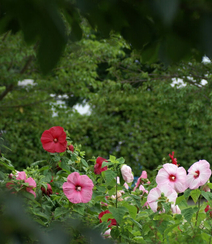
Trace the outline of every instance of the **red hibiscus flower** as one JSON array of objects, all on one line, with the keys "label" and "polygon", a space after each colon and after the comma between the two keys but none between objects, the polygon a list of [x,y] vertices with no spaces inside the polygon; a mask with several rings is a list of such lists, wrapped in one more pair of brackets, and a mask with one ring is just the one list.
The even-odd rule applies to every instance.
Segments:
[{"label": "red hibiscus flower", "polygon": [[43,193],[44,194],[48,196],[50,196],[52,193],[52,189],[51,185],[47,183],[47,189],[46,189],[43,187],[41,187],[41,189]]},{"label": "red hibiscus flower", "polygon": [[94,173],[97,174],[102,174],[100,173],[107,170],[107,166],[106,166],[102,168],[102,164],[105,160],[107,163],[107,160],[101,157],[98,157],[96,161],[96,163],[94,167]]},{"label": "red hibiscus flower", "polygon": [[[100,221],[101,224],[102,222],[101,218],[104,217],[102,216],[108,213],[111,213],[109,212],[111,211],[107,210],[102,212],[98,215],[98,217]],[[114,225],[114,226],[118,224],[117,223],[115,219],[108,219],[107,223],[109,221],[111,221],[111,224],[107,226],[109,227],[109,228]]]},{"label": "red hibiscus flower", "polygon": [[51,153],[54,153],[59,152],[57,153],[65,152],[66,150],[67,144],[66,137],[66,133],[65,133],[63,128],[59,126],[56,126],[49,129],[50,130],[45,130],[42,135],[41,138],[41,142],[44,149],[45,150]]},{"label": "red hibiscus flower", "polygon": [[74,152],[74,146],[72,144],[68,146],[68,149],[73,152]]}]

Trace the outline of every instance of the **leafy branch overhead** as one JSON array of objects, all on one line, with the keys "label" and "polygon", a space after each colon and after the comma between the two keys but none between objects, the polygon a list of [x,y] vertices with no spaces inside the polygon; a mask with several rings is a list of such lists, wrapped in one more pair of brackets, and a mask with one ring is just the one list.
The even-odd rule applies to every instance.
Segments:
[{"label": "leafy branch overhead", "polygon": [[142,51],[142,59],[146,62],[152,62],[159,59],[166,63],[175,62],[184,59],[188,59],[192,56],[199,60],[204,54],[211,58],[212,54],[211,42],[212,40],[211,32],[212,24],[212,2],[209,0],[206,1],[196,0],[194,4],[187,0],[154,1],[154,0],[135,1],[125,0],[116,1],[100,0],[97,2],[94,0],[82,0],[78,1],[66,0],[43,1],[29,0],[22,0],[18,1],[8,0],[0,0],[0,34],[11,31],[15,33],[21,29],[25,41],[29,44],[34,44],[38,41],[39,44],[36,52],[41,71],[45,74],[51,71],[62,55],[68,39],[75,41],[81,39],[82,35],[81,23],[83,18],[87,19],[91,26],[98,29],[103,37],[109,37],[112,30],[122,35],[133,47]]}]

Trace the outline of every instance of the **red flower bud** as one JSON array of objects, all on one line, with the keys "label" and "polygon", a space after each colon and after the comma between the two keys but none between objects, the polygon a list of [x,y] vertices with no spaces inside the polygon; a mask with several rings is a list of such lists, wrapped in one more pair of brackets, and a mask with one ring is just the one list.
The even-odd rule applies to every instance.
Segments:
[{"label": "red flower bud", "polygon": [[68,146],[68,149],[73,152],[74,152],[74,146],[72,144]]},{"label": "red flower bud", "polygon": [[47,189],[46,189],[43,187],[41,187],[41,189],[43,193],[44,194],[48,196],[50,196],[52,194],[52,190],[51,185],[47,183]]}]

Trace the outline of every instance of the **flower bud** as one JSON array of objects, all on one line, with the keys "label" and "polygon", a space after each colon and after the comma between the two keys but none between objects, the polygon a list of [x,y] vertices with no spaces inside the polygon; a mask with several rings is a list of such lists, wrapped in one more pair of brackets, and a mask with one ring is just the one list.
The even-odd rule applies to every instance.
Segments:
[{"label": "flower bud", "polygon": [[68,146],[68,149],[73,152],[74,152],[74,146],[72,144]]},{"label": "flower bud", "polygon": [[47,189],[46,189],[43,187],[41,187],[41,189],[43,193],[44,194],[48,196],[50,196],[52,193],[52,189],[51,185],[47,183]]},{"label": "flower bud", "polygon": [[133,182],[134,178],[134,176],[133,176],[131,167],[124,164],[121,168],[121,170],[122,176],[125,182],[129,183]]}]

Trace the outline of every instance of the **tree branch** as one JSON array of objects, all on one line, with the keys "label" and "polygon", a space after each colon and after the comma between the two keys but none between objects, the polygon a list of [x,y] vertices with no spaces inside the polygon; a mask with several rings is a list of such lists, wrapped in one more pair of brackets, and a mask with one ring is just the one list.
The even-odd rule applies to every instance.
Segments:
[{"label": "tree branch", "polygon": [[[2,101],[5,96],[14,89],[15,85],[13,84],[9,84],[11,85],[6,86],[6,88],[0,95],[0,101]],[[23,74],[25,72],[32,61],[33,60],[33,56],[31,56],[33,55],[29,56],[23,68],[21,69],[20,74]]]},{"label": "tree branch", "polygon": [[47,98],[47,99],[34,102],[33,102],[26,104],[18,105],[4,106],[0,106],[1,109],[16,108],[21,107],[25,107],[37,104],[48,101],[49,100],[55,99],[51,97],[52,98]]},{"label": "tree branch", "polygon": [[7,88],[0,94],[0,101],[3,100],[3,99],[9,92],[13,90],[14,86],[15,85],[11,84],[5,87]]}]

